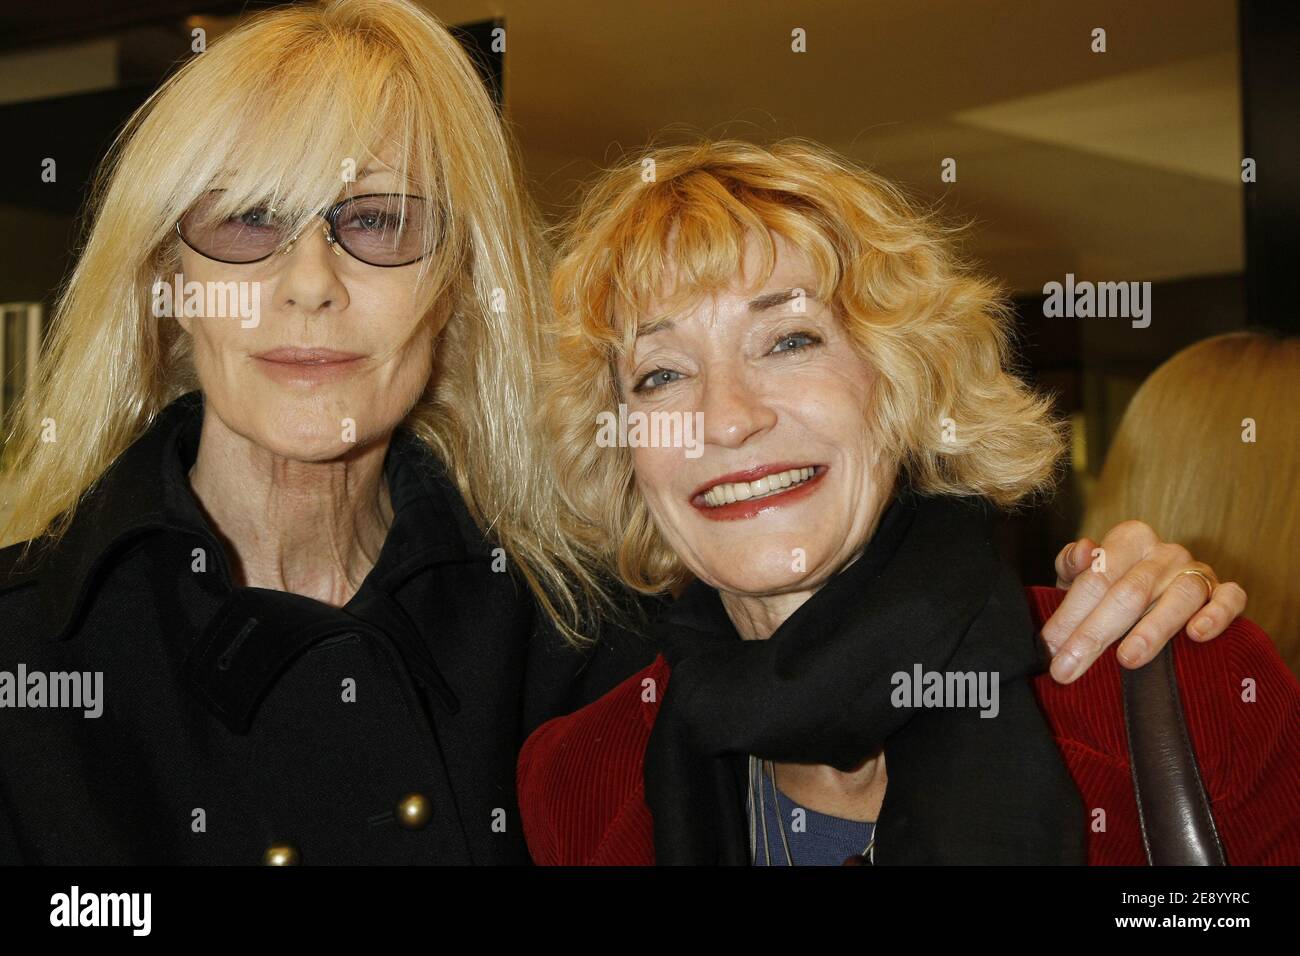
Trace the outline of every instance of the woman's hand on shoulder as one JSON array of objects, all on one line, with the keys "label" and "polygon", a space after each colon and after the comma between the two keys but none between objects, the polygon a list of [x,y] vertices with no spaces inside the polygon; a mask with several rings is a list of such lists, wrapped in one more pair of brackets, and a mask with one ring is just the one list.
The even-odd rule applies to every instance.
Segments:
[{"label": "woman's hand on shoulder", "polygon": [[[1180,545],[1162,541],[1152,528],[1140,521],[1130,519],[1109,530],[1099,544],[1086,537],[1065,546],[1054,561],[1058,587],[1069,591],[1059,607],[1042,628],[1042,635],[1053,655],[1051,674],[1058,682],[1069,683],[1085,672],[1105,649],[1122,637],[1117,653],[1120,664],[1135,669],[1149,662],[1184,626],[1190,638],[1204,642],[1220,635],[1246,607],[1247,593],[1232,581],[1216,584],[1211,592],[1202,574],[1217,583],[1213,570]],[[1201,574],[1183,574],[1190,569]]]}]

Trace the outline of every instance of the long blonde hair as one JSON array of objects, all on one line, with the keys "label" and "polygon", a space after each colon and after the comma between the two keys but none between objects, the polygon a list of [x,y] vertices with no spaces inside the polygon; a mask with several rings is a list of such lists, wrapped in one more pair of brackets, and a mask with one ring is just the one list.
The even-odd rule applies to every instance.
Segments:
[{"label": "long blonde hair", "polygon": [[[337,198],[348,162],[357,173],[385,142],[400,150],[395,171],[435,201],[422,204],[443,243],[419,268],[422,301],[451,314],[435,345],[438,374],[404,423],[442,458],[476,520],[505,548],[545,608],[570,635],[605,592],[558,530],[552,478],[532,428],[534,381],[549,264],[539,218],[520,185],[516,151],[483,84],[460,45],[436,19],[405,0],[336,0],[316,6],[292,6],[255,16],[192,58],[141,105],[118,136],[97,176],[87,214],[91,227],[72,276],[57,301],[50,340],[7,445],[15,467],[14,510],[0,541],[57,540],[69,524],[82,496],[174,397],[198,387],[187,337],[174,321],[150,318],[150,290],[154,280],[180,270],[174,223],[221,176],[226,212],[270,200],[297,228]],[[51,422],[58,440],[42,440]]]},{"label": "long blonde hair", "polygon": [[614,362],[634,345],[636,320],[621,325],[615,314],[636,315],[670,284],[675,298],[688,299],[723,288],[741,276],[747,237],[756,236],[766,256],[765,280],[775,265],[773,235],[781,235],[808,257],[819,279],[818,298],[832,305],[855,344],[880,372],[872,420],[863,423],[888,459],[907,470],[915,488],[929,494],[979,494],[1007,507],[1051,486],[1063,448],[1062,425],[1051,417],[1049,403],[1011,373],[1010,312],[998,286],[967,268],[957,255],[950,230],[886,180],[807,140],[787,140],[768,147],[727,139],[645,151],[609,171],[592,186],[567,233],[551,287],[556,313],[556,357],[544,375],[543,419],[553,432],[562,489],[576,522],[572,533],[629,586],[647,592],[671,590],[683,581],[686,569],[662,540],[636,486],[627,449],[596,447],[596,415],[616,407],[620,399]]},{"label": "long blonde hair", "polygon": [[1260,333],[1244,332],[1211,337],[1179,352],[1152,373],[1130,402],[1110,449],[1086,513],[1082,532],[1095,539],[1122,519],[1137,518],[1151,525],[1162,538],[1178,542],[1215,568],[1222,580],[1237,580],[1249,593],[1248,615],[1270,634],[1294,672],[1300,675],[1300,479],[1300,412],[1295,391],[1300,378],[1300,338],[1277,339]]}]

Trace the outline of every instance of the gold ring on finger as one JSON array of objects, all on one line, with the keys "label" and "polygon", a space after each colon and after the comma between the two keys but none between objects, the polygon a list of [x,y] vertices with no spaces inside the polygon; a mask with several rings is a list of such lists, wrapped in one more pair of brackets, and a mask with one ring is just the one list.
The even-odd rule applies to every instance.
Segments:
[{"label": "gold ring on finger", "polygon": [[1197,568],[1189,568],[1179,572],[1175,577],[1183,575],[1192,575],[1197,577],[1204,583],[1207,592],[1205,600],[1207,604],[1212,598],[1214,592],[1218,585],[1211,574]]}]

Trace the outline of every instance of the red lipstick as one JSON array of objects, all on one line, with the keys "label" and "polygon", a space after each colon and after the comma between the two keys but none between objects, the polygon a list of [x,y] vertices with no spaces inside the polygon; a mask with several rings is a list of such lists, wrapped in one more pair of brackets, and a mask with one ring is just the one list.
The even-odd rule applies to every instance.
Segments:
[{"label": "red lipstick", "polygon": [[[753,517],[800,501],[812,494],[819,488],[828,470],[827,466],[805,462],[801,463],[783,463],[758,466],[720,476],[702,485],[691,494],[690,503],[706,518],[719,521],[740,520]],[[771,475],[802,468],[812,468],[814,472],[810,478],[773,494],[714,506],[707,503],[703,495],[718,484],[749,482]]]}]

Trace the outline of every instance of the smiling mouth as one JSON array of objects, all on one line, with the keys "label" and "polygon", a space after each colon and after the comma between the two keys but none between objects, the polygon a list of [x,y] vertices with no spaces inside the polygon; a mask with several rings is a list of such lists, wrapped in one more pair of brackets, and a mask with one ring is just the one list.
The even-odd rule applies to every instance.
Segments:
[{"label": "smiling mouth", "polygon": [[754,467],[722,476],[697,488],[688,500],[702,517],[715,521],[729,521],[749,519],[796,504],[816,492],[824,483],[830,467],[822,464],[794,464],[786,462]]},{"label": "smiling mouth", "polygon": [[722,482],[714,485],[702,494],[704,506],[713,508],[746,501],[763,499],[780,495],[811,480],[817,473],[817,466],[806,466],[776,472],[750,481]]}]

